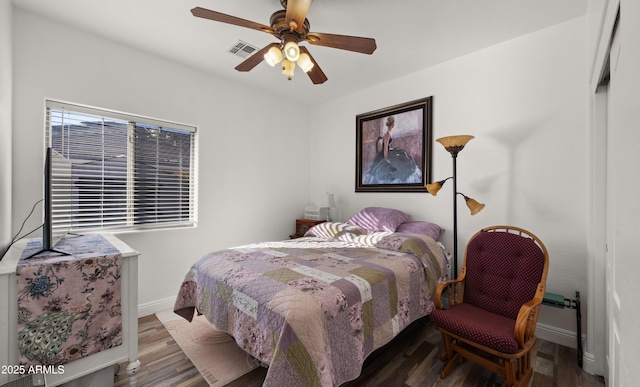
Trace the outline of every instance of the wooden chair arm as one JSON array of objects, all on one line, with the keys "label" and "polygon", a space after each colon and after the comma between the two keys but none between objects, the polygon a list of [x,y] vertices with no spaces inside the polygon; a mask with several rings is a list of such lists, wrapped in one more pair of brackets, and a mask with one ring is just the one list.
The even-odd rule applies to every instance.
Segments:
[{"label": "wooden chair arm", "polygon": [[464,290],[464,281],[467,267],[463,266],[457,279],[445,281],[438,284],[434,296],[434,303],[437,309],[443,309],[443,294],[446,290],[447,304],[449,306],[462,303]]},{"label": "wooden chair arm", "polygon": [[533,340],[541,303],[542,303],[546,287],[545,283],[539,283],[533,299],[522,306],[519,311],[514,330],[514,335],[516,340],[521,348],[526,347],[532,338]]}]

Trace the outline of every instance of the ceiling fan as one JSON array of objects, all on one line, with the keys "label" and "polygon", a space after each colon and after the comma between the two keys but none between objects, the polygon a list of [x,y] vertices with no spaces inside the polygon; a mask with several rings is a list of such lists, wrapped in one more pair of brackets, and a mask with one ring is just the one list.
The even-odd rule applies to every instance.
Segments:
[{"label": "ceiling fan", "polygon": [[305,46],[299,46],[300,42],[307,42],[313,45],[335,48],[366,54],[372,54],[377,47],[375,39],[362,37],[310,32],[310,24],[306,16],[313,0],[279,0],[285,10],[278,10],[271,15],[269,26],[199,7],[191,9],[193,16],[220,22],[258,30],[272,35],[279,40],[266,46],[235,67],[236,70],[243,72],[249,71],[264,60],[273,67],[278,63],[282,63],[282,71],[291,81],[296,64],[307,73],[313,84],[322,84],[328,79]]}]

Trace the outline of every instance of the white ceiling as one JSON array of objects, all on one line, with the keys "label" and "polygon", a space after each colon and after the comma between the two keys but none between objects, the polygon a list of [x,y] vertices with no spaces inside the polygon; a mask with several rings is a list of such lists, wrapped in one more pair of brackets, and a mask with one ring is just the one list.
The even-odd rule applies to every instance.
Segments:
[{"label": "white ceiling", "polygon": [[307,44],[308,48],[327,76],[329,80],[321,85],[313,85],[306,75],[297,69],[295,77],[290,82],[276,69],[263,62],[247,74],[238,72],[233,68],[245,60],[226,51],[240,39],[260,48],[276,40],[272,36],[262,32],[194,17],[190,12],[191,8],[198,6],[268,25],[271,13],[281,8],[280,0],[13,0],[14,6],[77,28],[193,67],[227,79],[267,90],[276,98],[286,95],[303,96],[306,105],[313,105],[366,88],[475,51],[584,15],[588,0],[315,0],[308,14],[311,31],[376,38],[377,49],[372,56]]}]

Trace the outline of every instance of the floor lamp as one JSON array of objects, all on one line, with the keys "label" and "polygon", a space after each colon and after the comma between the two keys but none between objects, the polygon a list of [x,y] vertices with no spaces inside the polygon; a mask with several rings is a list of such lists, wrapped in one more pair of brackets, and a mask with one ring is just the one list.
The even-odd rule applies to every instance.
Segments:
[{"label": "floor lamp", "polygon": [[467,135],[458,135],[454,136],[443,137],[435,140],[444,146],[447,151],[451,154],[453,162],[453,176],[437,182],[425,185],[428,192],[436,197],[438,191],[442,188],[443,184],[449,179],[453,179],[453,240],[454,249],[453,254],[454,278],[458,277],[457,252],[458,248],[457,239],[457,195],[463,196],[472,216],[481,211],[486,206],[473,199],[457,191],[456,160],[458,154],[464,147],[475,136]]}]

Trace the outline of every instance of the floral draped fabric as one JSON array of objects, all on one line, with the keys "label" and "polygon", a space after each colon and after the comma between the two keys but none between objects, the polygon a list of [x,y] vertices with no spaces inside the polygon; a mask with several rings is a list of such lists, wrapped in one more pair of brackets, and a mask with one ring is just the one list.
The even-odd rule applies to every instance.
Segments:
[{"label": "floral draped fabric", "polygon": [[46,252],[29,259],[24,258],[39,250],[42,244],[40,239],[30,240],[16,268],[18,305],[18,345],[21,365],[61,365],[109,348],[122,344],[121,279],[122,254],[100,234],[64,238],[55,246],[56,250],[71,254],[66,256],[51,252]]}]

